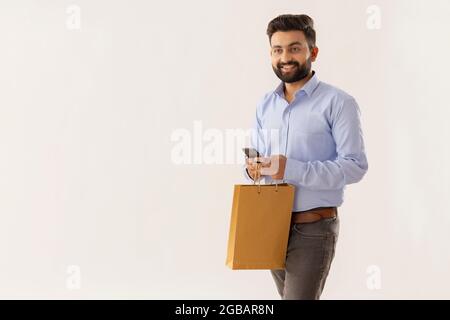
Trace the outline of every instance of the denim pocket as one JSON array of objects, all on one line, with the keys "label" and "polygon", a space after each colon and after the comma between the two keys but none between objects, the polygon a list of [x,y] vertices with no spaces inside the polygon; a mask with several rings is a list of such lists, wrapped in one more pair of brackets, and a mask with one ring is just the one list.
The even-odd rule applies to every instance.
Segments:
[{"label": "denim pocket", "polygon": [[293,231],[302,237],[306,238],[319,239],[324,239],[328,236],[327,235],[326,229],[322,229],[321,223],[324,221],[322,220],[319,221],[311,223],[295,224],[293,226]]}]

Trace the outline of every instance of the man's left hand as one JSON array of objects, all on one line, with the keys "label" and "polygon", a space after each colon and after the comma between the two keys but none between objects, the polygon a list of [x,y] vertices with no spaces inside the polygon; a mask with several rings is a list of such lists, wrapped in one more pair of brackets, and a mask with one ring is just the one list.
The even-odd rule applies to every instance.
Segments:
[{"label": "man's left hand", "polygon": [[267,175],[271,176],[272,179],[277,180],[282,180],[284,177],[285,170],[287,158],[283,155],[272,155],[271,157],[265,158],[258,158],[258,160],[262,162],[261,175]]}]

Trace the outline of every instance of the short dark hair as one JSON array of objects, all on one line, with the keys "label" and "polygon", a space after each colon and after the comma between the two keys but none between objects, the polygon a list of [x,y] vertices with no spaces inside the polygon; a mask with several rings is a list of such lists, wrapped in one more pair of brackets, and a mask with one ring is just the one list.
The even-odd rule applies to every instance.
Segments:
[{"label": "short dark hair", "polygon": [[280,15],[272,20],[268,25],[267,29],[267,33],[270,43],[273,34],[278,31],[302,31],[307,39],[308,45],[310,49],[314,48],[316,44],[316,33],[314,29],[314,22],[312,18],[307,15],[303,14],[298,15],[288,14],[283,14],[285,15]]}]

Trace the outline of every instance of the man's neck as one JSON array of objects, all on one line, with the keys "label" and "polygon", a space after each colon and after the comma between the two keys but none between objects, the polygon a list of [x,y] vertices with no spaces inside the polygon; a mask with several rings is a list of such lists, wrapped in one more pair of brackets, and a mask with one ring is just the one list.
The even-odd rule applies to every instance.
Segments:
[{"label": "man's neck", "polygon": [[311,71],[306,77],[299,81],[292,83],[284,83],[284,93],[286,97],[293,97],[297,91],[301,89],[312,77],[313,76],[313,72]]}]

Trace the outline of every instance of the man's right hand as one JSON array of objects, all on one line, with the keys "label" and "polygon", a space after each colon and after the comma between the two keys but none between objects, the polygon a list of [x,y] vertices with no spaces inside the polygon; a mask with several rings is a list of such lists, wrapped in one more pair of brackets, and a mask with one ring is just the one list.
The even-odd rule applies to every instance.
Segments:
[{"label": "man's right hand", "polygon": [[253,158],[247,158],[246,161],[246,168],[249,175],[254,181],[260,178],[260,168],[259,163],[256,163]]},{"label": "man's right hand", "polygon": [[259,180],[261,176],[261,168],[269,165],[268,160],[265,158],[247,158],[246,161],[246,168],[248,173],[253,180]]}]

